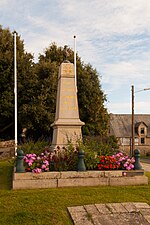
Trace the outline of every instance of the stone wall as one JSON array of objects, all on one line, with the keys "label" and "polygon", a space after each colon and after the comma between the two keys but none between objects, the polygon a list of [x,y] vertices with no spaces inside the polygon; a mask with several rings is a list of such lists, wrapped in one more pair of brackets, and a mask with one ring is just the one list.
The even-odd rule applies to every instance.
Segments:
[{"label": "stone wall", "polygon": [[0,159],[4,159],[13,157],[15,154],[15,142],[14,140],[10,140],[8,141],[1,141],[0,144]]},{"label": "stone wall", "polygon": [[6,141],[0,141],[0,148],[3,148],[14,147],[15,143],[15,141],[13,140],[10,140]]},{"label": "stone wall", "polygon": [[13,180],[13,189],[27,189],[48,188],[66,187],[97,186],[117,186],[138,185],[147,185],[148,183],[148,177],[145,176],[143,170],[127,171],[123,171],[119,170],[117,171],[90,171],[78,172],[74,171],[60,172],[45,172],[38,174],[28,172],[24,173],[14,173]]}]

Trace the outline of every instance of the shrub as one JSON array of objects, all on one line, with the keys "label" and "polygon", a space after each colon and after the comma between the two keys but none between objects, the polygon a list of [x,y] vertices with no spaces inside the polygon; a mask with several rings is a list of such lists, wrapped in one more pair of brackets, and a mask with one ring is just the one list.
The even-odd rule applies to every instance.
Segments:
[{"label": "shrub", "polygon": [[30,153],[34,154],[34,153],[38,155],[40,155],[44,150],[48,145],[49,147],[49,142],[44,140],[40,140],[40,139],[36,142],[35,142],[32,140],[29,141],[24,143],[19,147],[23,150],[24,154],[32,154]]},{"label": "shrub", "polygon": [[61,150],[59,146],[55,147],[57,148],[53,150],[55,151],[50,151],[49,156],[49,158],[50,170],[55,171],[75,171],[77,169],[78,151],[79,150],[74,149],[74,147],[70,145],[67,145],[66,149],[64,146]]}]

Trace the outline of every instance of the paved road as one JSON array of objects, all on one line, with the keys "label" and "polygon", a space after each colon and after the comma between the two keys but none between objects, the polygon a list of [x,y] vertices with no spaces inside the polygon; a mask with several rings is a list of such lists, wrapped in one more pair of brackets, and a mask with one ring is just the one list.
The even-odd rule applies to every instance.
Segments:
[{"label": "paved road", "polygon": [[142,168],[142,170],[143,168],[145,172],[150,172],[150,164],[149,163],[141,162]]},{"label": "paved road", "polygon": [[142,162],[149,163],[150,165],[150,158],[141,158],[140,161]]}]

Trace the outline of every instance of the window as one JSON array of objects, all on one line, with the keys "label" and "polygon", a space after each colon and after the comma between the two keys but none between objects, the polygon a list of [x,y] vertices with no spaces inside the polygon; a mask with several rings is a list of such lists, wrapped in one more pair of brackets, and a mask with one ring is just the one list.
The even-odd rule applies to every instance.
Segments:
[{"label": "window", "polygon": [[139,139],[135,137],[135,145],[138,145]]},{"label": "window", "polygon": [[143,128],[141,128],[141,132],[139,133],[144,134],[145,132],[144,133],[145,129]]},{"label": "window", "polygon": [[125,145],[130,145],[130,138],[122,138],[121,142],[123,142],[120,144]]},{"label": "window", "polygon": [[145,144],[145,138],[141,138],[141,144]]}]

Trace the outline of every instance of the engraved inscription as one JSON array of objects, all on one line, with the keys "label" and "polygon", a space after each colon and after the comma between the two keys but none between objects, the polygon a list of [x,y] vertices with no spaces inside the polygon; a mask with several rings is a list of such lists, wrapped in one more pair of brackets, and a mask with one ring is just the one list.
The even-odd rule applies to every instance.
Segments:
[{"label": "engraved inscription", "polygon": [[66,107],[64,106],[61,107],[62,111],[67,111],[65,110],[71,111],[69,110],[76,111],[77,109],[77,107],[76,106],[72,106],[66,105]]},{"label": "engraved inscription", "polygon": [[67,77],[72,76],[74,75],[74,69],[71,65],[67,64],[69,65],[66,64],[66,65],[62,67],[61,71],[61,75],[64,76],[69,76]]}]

